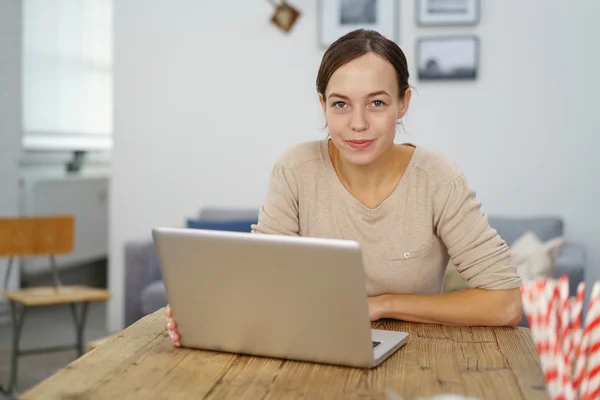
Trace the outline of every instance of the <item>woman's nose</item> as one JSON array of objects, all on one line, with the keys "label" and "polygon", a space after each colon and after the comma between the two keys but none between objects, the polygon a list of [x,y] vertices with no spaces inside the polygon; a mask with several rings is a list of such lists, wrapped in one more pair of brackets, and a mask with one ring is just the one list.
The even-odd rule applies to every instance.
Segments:
[{"label": "woman's nose", "polygon": [[351,129],[355,131],[360,132],[366,130],[368,127],[368,122],[364,113],[364,111],[360,110],[355,110],[352,115],[351,124]]}]

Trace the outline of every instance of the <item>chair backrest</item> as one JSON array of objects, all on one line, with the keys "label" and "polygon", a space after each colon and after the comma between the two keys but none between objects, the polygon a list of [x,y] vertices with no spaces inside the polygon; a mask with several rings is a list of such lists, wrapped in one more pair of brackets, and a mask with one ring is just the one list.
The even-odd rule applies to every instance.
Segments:
[{"label": "chair backrest", "polygon": [[11,257],[38,256],[68,254],[73,252],[74,244],[74,220],[73,216],[65,215],[58,215],[56,216],[25,217],[13,218],[0,218],[0,257]]}]

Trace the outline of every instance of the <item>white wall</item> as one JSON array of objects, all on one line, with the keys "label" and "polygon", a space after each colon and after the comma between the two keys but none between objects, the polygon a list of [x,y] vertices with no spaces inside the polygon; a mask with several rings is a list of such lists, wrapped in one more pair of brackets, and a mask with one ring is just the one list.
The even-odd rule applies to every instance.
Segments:
[{"label": "white wall", "polygon": [[[13,216],[17,215],[18,209],[19,177],[18,164],[21,152],[21,97],[20,93],[21,73],[21,6],[19,0],[0,0],[0,61],[0,217]],[[6,265],[6,259],[0,258],[0,315],[7,307],[2,295]],[[18,272],[16,267],[13,271],[10,288],[14,288],[18,279]]]},{"label": "white wall", "polygon": [[[115,134],[110,229],[110,285],[114,295],[109,308],[109,328],[114,331],[122,326],[124,277],[123,251],[126,240],[149,237],[151,229],[158,225],[182,226],[186,217],[196,214],[202,205],[258,206],[263,198],[270,168],[281,152],[295,142],[325,137],[315,90],[315,77],[323,51],[317,47],[316,6],[314,0],[293,1],[304,14],[288,37],[269,24],[271,9],[266,2],[221,1],[217,2],[139,0],[115,3]],[[600,147],[600,124],[591,109],[600,103],[600,60],[597,43],[600,7],[595,0],[580,1],[576,7],[560,0],[529,2],[509,1],[484,2],[480,26],[473,28],[416,28],[412,1],[401,1],[400,44],[406,53],[414,76],[414,43],[417,36],[476,32],[481,40],[481,73],[477,82],[453,83],[423,83],[413,78],[411,83],[416,89],[406,125],[411,141],[446,152],[461,164],[489,213],[522,214],[557,214],[566,217],[568,237],[587,243],[595,269],[600,265],[599,215],[591,199],[598,193],[600,162],[593,152]]]}]

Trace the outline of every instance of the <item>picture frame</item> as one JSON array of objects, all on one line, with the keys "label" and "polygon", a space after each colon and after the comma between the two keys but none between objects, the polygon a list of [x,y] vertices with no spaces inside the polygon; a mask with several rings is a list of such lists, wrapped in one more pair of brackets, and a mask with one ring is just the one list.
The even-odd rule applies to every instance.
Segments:
[{"label": "picture frame", "polygon": [[476,80],[479,74],[479,67],[480,47],[479,38],[474,35],[457,35],[451,36],[425,37],[418,39],[416,47],[417,76],[420,81],[463,81]]},{"label": "picture frame", "polygon": [[398,0],[317,0],[318,30],[318,44],[320,48],[324,49],[330,46],[335,40],[349,32],[358,29],[371,29],[377,31],[384,36],[398,44],[398,36],[400,19],[399,16],[399,4]]},{"label": "picture frame", "polygon": [[289,33],[294,25],[297,21],[300,16],[300,12],[295,8],[284,2],[276,5],[274,12],[270,21],[274,24],[280,29],[286,33]]},{"label": "picture frame", "polygon": [[424,26],[473,26],[478,24],[480,20],[481,6],[480,0],[416,0],[415,16],[417,21],[417,25]]}]

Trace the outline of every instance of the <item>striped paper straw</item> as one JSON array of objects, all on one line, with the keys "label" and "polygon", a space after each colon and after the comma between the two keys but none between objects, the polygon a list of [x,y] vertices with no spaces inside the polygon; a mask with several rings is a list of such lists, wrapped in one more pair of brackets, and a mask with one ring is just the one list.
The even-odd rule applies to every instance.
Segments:
[{"label": "striped paper straw", "polygon": [[592,291],[590,305],[586,321],[586,330],[589,336],[586,374],[582,384],[583,399],[588,400],[597,399],[600,385],[599,374],[600,363],[598,357],[598,350],[600,346],[600,282],[595,282]]},{"label": "striped paper straw", "polygon": [[521,290],[524,311],[530,324],[530,331],[540,358],[540,362],[546,381],[548,394],[551,399],[572,400],[593,400],[600,399],[600,282],[595,282],[592,289],[589,307],[586,314],[585,322],[582,326],[583,306],[586,288],[584,283],[578,284],[576,296],[570,298],[568,277],[562,276],[558,279],[542,279],[526,282],[522,285]]}]

